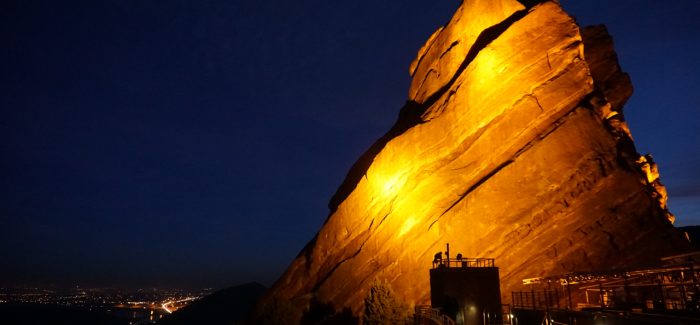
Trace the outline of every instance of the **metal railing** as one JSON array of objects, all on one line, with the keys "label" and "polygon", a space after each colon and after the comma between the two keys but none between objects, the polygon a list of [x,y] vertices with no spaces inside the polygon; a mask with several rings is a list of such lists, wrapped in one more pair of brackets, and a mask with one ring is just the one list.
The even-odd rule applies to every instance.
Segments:
[{"label": "metal railing", "polygon": [[433,261],[433,268],[447,267],[458,268],[462,267],[467,268],[476,268],[495,267],[495,259],[491,258],[461,258],[457,259],[437,259]]},{"label": "metal railing", "polygon": [[432,308],[428,305],[416,305],[415,308],[414,320],[414,324],[419,325],[431,325],[435,324],[442,325],[455,325],[455,321],[446,315],[442,314],[440,310],[436,308]]},{"label": "metal railing", "polygon": [[558,291],[551,291],[545,290],[543,291],[524,291],[512,292],[512,307],[516,309],[543,310],[560,309],[559,299],[560,299]]}]

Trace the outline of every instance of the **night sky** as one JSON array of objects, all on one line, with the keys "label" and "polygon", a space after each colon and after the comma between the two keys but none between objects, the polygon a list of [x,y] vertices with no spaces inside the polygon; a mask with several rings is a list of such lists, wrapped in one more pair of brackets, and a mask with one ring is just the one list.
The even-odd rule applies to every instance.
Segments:
[{"label": "night sky", "polygon": [[[408,65],[429,35],[450,18],[460,1],[363,1],[38,1],[13,0],[0,2],[0,285],[225,286],[255,280],[269,286],[320,227],[328,214],[327,203],[356,159],[393,124],[408,94]],[[561,0],[564,6],[583,25],[605,23],[614,37],[622,66],[631,76],[636,92],[624,109],[639,151],[654,154],[670,196],[670,210],[677,215],[677,225],[700,224],[700,38],[700,0],[651,1]]]}]

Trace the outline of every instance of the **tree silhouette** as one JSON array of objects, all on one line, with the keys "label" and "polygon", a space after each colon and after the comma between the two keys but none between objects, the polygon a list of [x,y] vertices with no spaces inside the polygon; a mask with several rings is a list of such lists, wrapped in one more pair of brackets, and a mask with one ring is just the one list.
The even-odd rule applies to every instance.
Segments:
[{"label": "tree silhouette", "polygon": [[397,324],[405,324],[409,322],[410,310],[407,304],[397,299],[388,283],[384,283],[380,281],[375,281],[371,287],[367,297],[364,300],[364,307],[363,324],[374,325]]}]

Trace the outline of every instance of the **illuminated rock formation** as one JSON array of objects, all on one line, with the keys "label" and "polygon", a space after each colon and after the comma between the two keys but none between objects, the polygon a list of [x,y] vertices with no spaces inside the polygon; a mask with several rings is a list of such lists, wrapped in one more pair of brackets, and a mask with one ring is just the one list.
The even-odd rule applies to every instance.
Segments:
[{"label": "illuminated rock formation", "polygon": [[660,257],[684,249],[687,244],[671,224],[672,216],[665,207],[666,195],[653,160],[637,153],[620,110],[633,90],[627,75],[619,68],[610,38],[603,26],[582,29],[556,2],[522,3],[514,0],[465,0],[449,23],[435,32],[421,50],[409,69],[413,79],[409,92],[409,99],[394,127],[359,159],[331,201],[331,214],[315,238],[304,248],[260,305],[276,300],[290,301],[300,310],[308,310],[310,303],[329,305],[337,310],[347,308],[358,316],[371,283],[377,279],[389,282],[398,296],[412,305],[429,302],[428,269],[434,253],[443,249],[446,242],[467,257],[494,257],[501,270],[502,292],[507,303],[510,291],[519,289],[522,278],[654,262]]}]

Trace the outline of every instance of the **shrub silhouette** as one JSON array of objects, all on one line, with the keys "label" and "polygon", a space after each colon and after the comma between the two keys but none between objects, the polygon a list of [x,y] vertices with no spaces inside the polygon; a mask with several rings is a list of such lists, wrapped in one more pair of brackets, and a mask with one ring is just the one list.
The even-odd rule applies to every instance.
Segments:
[{"label": "shrub silhouette", "polygon": [[389,284],[378,281],[377,280],[371,287],[367,297],[364,300],[364,307],[363,324],[370,325],[399,324],[404,324],[409,323],[410,309],[406,303],[396,298]]}]

